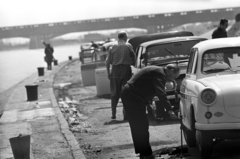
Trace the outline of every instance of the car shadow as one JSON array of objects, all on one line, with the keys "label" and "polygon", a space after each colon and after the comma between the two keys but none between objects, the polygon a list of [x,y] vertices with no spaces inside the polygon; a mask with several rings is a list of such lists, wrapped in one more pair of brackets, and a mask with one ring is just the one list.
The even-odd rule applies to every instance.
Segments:
[{"label": "car shadow", "polygon": [[158,126],[169,125],[180,124],[180,119],[178,120],[173,120],[168,117],[166,117],[162,120],[157,120],[151,115],[147,115],[149,121],[149,125],[152,126]]},{"label": "car shadow", "polygon": [[181,148],[181,144],[180,146],[168,147],[164,147],[153,151],[153,154],[156,156],[167,155],[171,158],[176,158],[181,156],[183,157],[187,157],[191,156],[188,151],[188,149],[187,145],[183,145]]}]

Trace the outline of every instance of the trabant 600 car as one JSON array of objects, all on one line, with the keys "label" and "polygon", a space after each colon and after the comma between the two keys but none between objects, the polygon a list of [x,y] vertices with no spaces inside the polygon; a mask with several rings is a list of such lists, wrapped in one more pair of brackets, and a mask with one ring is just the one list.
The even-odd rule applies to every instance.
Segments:
[{"label": "trabant 600 car", "polygon": [[[208,39],[196,36],[181,36],[179,37],[173,37],[156,40],[153,40],[140,44],[136,51],[137,56],[136,59],[135,67],[131,67],[134,74],[135,73],[144,67],[154,65],[162,67],[168,64],[174,63],[178,65],[181,71],[179,77],[174,81],[168,81],[166,84],[166,88],[167,96],[173,106],[174,110],[179,111],[179,102],[178,98],[180,87],[181,82],[185,75],[191,49],[194,45],[202,41],[206,40]],[[160,102],[158,102],[158,98],[154,98],[155,102],[151,105],[153,110],[152,112],[156,120],[163,118],[164,114],[164,109],[160,106]],[[147,109],[150,110],[152,109]]]},{"label": "trabant 600 car", "polygon": [[226,139],[240,139],[240,38],[222,38],[220,39],[214,39],[205,41],[197,44],[192,48],[187,69],[186,76],[182,82],[180,89],[181,98],[180,103],[180,112],[179,114],[182,119],[185,141],[189,147],[197,145],[199,149],[200,154],[203,159],[211,157],[214,142],[224,141]]}]

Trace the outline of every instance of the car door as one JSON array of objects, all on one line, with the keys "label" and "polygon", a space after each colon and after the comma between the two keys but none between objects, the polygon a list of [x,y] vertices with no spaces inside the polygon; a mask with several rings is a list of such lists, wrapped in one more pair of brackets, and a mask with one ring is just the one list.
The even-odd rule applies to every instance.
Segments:
[{"label": "car door", "polygon": [[180,90],[180,94],[181,98],[180,105],[181,112],[183,116],[183,121],[184,125],[190,128],[191,124],[192,123],[190,123],[192,119],[191,118],[193,114],[191,114],[192,112],[193,107],[192,106],[192,102],[194,97],[192,89],[194,89],[194,83],[196,79],[197,61],[197,53],[196,49],[192,49],[190,55],[189,61],[187,69],[186,76],[182,82],[181,85]]},{"label": "car door", "polygon": [[142,57],[143,50],[144,50],[142,46],[141,46],[137,48],[136,51],[136,59],[135,66],[131,66],[132,68],[132,73],[135,74],[136,73],[143,67],[141,63],[142,61],[141,57]]}]

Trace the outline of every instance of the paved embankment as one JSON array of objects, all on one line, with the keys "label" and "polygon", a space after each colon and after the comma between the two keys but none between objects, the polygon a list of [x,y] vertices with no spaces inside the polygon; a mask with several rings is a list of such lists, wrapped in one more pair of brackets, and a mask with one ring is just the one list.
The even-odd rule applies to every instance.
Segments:
[{"label": "paved embankment", "polygon": [[[55,67],[50,71],[45,71],[45,76],[40,76],[36,73],[32,75],[26,79],[15,86],[13,90],[11,90],[11,94],[7,100],[5,100],[5,110],[0,120],[0,159],[13,159],[13,153],[10,144],[9,139],[17,136],[20,134],[27,135],[31,135],[31,151],[30,153],[31,159],[51,159],[55,158],[62,159],[84,159],[85,157],[82,152],[75,138],[69,130],[68,125],[61,112],[58,106],[58,104],[54,95],[52,86],[54,77],[56,73],[73,61],[68,61],[62,63]],[[38,84],[38,100],[32,101],[27,101],[27,95],[26,91],[25,86],[31,84]]]}]

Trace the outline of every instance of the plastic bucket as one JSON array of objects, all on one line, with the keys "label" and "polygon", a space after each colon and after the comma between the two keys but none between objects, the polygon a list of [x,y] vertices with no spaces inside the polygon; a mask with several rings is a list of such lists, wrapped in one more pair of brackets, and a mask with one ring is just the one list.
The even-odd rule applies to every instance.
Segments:
[{"label": "plastic bucket", "polygon": [[21,133],[18,137],[14,137],[9,139],[10,141],[11,147],[13,152],[14,158],[15,159],[30,159],[30,135],[21,135]]},{"label": "plastic bucket", "polygon": [[54,60],[54,65],[58,65],[58,60]]},{"label": "plastic bucket", "polygon": [[44,76],[44,67],[40,67],[36,68],[38,69],[38,75],[40,76]]},{"label": "plastic bucket", "polygon": [[27,96],[27,100],[30,101],[38,100],[38,85],[26,85],[25,88],[26,86]]}]

